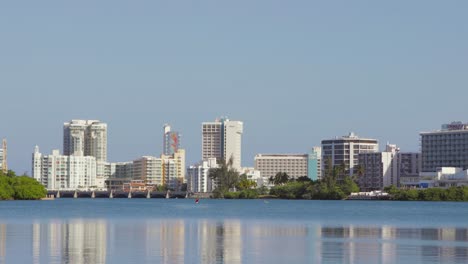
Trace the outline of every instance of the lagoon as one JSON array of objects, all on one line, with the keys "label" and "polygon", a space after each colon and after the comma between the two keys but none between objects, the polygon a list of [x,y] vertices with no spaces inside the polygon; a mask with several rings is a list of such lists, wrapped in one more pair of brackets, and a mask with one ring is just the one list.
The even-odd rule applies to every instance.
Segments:
[{"label": "lagoon", "polygon": [[202,199],[198,205],[192,199],[58,199],[51,201],[0,201],[0,263],[288,263],[468,263],[468,203],[444,202],[349,201],[229,200]]}]

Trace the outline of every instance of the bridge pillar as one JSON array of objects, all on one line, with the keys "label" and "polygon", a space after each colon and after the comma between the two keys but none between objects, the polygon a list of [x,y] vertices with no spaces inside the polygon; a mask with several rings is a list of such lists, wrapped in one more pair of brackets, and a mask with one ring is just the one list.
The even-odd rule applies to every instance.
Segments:
[{"label": "bridge pillar", "polygon": [[111,189],[109,197],[111,200],[113,197],[113,191]]},{"label": "bridge pillar", "polygon": [[78,198],[78,194],[77,191],[75,191],[73,197],[74,198]]},{"label": "bridge pillar", "polygon": [[95,198],[95,191],[93,191],[91,197],[91,198]]},{"label": "bridge pillar", "polygon": [[169,191],[169,189],[166,193],[166,199],[169,199],[170,198]]},{"label": "bridge pillar", "polygon": [[129,190],[128,198],[132,198],[131,190],[130,192]]},{"label": "bridge pillar", "polygon": [[146,198],[149,199],[151,198],[151,193],[149,189],[147,192],[147,194]]},{"label": "bridge pillar", "polygon": [[57,191],[56,196],[56,198],[60,198],[60,191]]}]

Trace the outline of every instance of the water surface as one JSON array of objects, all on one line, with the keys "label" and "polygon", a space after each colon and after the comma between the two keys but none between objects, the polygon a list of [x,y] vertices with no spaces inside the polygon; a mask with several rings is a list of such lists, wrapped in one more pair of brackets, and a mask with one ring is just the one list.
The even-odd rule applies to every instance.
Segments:
[{"label": "water surface", "polygon": [[197,205],[194,200],[176,199],[58,199],[53,201],[12,201],[0,202],[0,263],[413,263],[468,263],[468,203],[432,202],[346,201],[227,200],[203,200]]}]

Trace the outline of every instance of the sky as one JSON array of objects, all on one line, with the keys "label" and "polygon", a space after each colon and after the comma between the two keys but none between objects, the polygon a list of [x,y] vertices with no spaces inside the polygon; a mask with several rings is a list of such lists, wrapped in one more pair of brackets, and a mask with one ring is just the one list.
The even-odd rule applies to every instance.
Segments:
[{"label": "sky", "polygon": [[168,123],[182,134],[181,145],[186,149],[188,165],[201,159],[201,123],[224,116],[244,122],[242,164],[251,167],[256,153],[305,153],[325,139],[346,135],[351,131],[362,137],[378,139],[382,149],[387,142],[396,144],[404,151],[419,151],[419,132],[438,129],[443,122],[467,121],[468,67],[468,1],[397,0],[393,1],[357,0],[298,1],[261,0],[133,1],[113,0],[47,1],[0,1],[0,137],[8,140],[9,167],[18,173],[31,172],[31,154],[36,144],[46,155],[53,149],[62,149],[63,123],[73,119],[98,119],[108,124],[108,159],[113,162],[133,160],[143,155],[159,156],[162,151],[163,124]]}]

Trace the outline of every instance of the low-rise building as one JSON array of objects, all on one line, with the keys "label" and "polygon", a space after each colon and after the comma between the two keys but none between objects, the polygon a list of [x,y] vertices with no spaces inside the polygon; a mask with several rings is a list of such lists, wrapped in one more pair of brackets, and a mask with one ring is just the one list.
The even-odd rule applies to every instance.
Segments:
[{"label": "low-rise building", "polygon": [[436,187],[445,188],[463,186],[468,186],[468,170],[464,170],[463,168],[449,167],[438,167],[435,172],[421,172],[420,175],[419,188],[427,188]]},{"label": "low-rise building", "polygon": [[256,183],[256,187],[259,188],[264,186],[266,187],[270,187],[274,185],[270,184],[269,179],[265,177],[262,176],[260,171],[254,168],[244,167],[246,168],[241,168],[241,176],[242,174],[246,175],[247,179],[255,182]]},{"label": "low-rise building", "polygon": [[105,186],[107,190],[111,191],[112,190],[124,190],[125,188],[125,186],[127,186],[131,183],[132,179],[130,178],[108,178],[105,182]]}]

